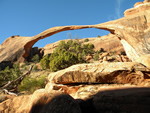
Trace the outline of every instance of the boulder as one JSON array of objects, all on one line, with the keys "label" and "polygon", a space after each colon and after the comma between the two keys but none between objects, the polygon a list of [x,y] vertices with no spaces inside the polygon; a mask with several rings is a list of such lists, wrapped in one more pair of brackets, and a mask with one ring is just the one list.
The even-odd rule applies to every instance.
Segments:
[{"label": "boulder", "polygon": [[38,89],[40,90],[36,90],[32,95],[28,95],[20,96],[12,98],[6,100],[1,103],[0,104],[0,112],[3,113],[25,113],[23,112],[27,113],[32,107],[33,105],[34,107],[35,103],[37,104],[41,104],[42,107],[42,104],[46,104],[45,103],[53,98],[58,95],[62,94],[62,92],[58,92],[53,90],[54,91],[48,91],[44,89]]},{"label": "boulder", "polygon": [[102,63],[96,63],[84,64],[80,64],[74,65],[70,67],[63,70],[58,71],[50,74],[49,76],[49,80],[51,83],[62,84],[82,84],[101,83],[106,83],[104,84],[111,83],[121,83],[125,84],[126,83],[139,84],[143,82],[144,80],[144,74],[142,74],[146,71],[148,72],[149,70],[144,66],[140,64],[131,62],[114,62],[110,63],[108,62],[104,62]]}]

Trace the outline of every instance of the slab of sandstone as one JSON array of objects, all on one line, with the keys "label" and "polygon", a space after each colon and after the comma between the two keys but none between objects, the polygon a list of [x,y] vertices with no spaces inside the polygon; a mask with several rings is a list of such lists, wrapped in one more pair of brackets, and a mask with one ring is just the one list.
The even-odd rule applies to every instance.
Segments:
[{"label": "slab of sandstone", "polygon": [[143,75],[142,71],[149,71],[146,67],[140,64],[131,62],[111,62],[113,63],[108,62],[105,62],[101,63],[96,63],[84,64],[80,64],[74,65],[70,67],[63,70],[58,71],[50,74],[49,76],[49,80],[51,83],[62,84],[74,84],[99,83],[127,83],[140,84],[144,79],[144,73]]}]

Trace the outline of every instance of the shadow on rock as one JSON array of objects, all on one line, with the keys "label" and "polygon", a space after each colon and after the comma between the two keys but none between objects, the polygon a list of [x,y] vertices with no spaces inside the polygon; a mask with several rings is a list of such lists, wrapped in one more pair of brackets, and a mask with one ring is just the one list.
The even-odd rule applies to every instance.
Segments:
[{"label": "shadow on rock", "polygon": [[64,94],[56,96],[47,102],[45,101],[47,103],[36,103],[32,108],[30,112],[31,113],[150,113],[150,108],[149,110],[150,104],[150,88],[144,88],[140,87],[142,88],[134,88],[118,89],[103,91],[98,92],[97,94],[92,96],[91,98],[84,100],[78,99],[74,99],[70,96],[68,94]]},{"label": "shadow on rock", "polygon": [[70,95],[66,94],[63,94],[56,96],[50,100],[47,104],[41,103],[44,102],[48,101],[47,100],[47,99],[44,100],[46,101],[42,100],[33,106],[30,112],[28,113],[82,113],[80,109],[80,106],[79,105]]}]

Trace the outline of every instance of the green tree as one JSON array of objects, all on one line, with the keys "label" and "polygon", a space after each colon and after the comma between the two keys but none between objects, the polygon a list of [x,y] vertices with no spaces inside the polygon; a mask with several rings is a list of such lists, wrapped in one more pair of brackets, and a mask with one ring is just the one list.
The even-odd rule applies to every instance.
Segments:
[{"label": "green tree", "polygon": [[89,40],[87,37],[84,41],[84,42],[88,42]]},{"label": "green tree", "polygon": [[43,70],[50,68],[49,67],[49,61],[50,63],[49,59],[49,55],[47,55],[41,59],[40,64]]},{"label": "green tree", "polygon": [[96,61],[99,59],[99,52],[97,51],[94,55],[93,59]]},{"label": "green tree", "polygon": [[102,36],[99,35],[96,37],[100,38]]},{"label": "green tree", "polygon": [[32,62],[36,63],[40,62],[40,58],[38,54],[36,54],[36,56],[35,54],[31,60]]},{"label": "green tree", "polygon": [[44,88],[46,79],[46,76],[41,76],[37,78],[26,77],[21,83],[18,87],[19,91],[29,91],[27,92],[32,93],[36,90],[40,88]]},{"label": "green tree", "polygon": [[20,76],[21,76],[22,73],[19,66],[19,63],[15,63],[17,64],[13,64],[13,68],[6,67],[5,69],[0,72],[0,85],[1,85],[9,81],[15,80],[16,79]]},{"label": "green tree", "polygon": [[[61,41],[58,46],[54,51],[49,58],[47,57],[43,57],[45,58],[41,59],[41,62],[40,62],[43,69],[50,68],[51,71],[56,71],[66,68],[70,66],[78,63],[82,63],[86,62],[85,59],[86,54],[93,54],[94,45],[92,44],[87,44],[83,45],[78,41],[80,40],[74,40],[76,41],[70,40],[66,42],[65,41]],[[48,65],[49,62],[49,67]]]}]

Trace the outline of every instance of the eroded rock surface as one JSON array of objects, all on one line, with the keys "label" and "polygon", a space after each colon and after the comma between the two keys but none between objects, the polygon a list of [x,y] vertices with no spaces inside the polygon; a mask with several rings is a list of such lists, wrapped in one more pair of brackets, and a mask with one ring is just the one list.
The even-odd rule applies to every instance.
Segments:
[{"label": "eroded rock surface", "polygon": [[74,65],[66,69],[55,72],[50,74],[49,79],[52,82],[58,84],[78,84],[83,83],[81,84],[92,83],[130,83],[139,84],[144,80],[144,76],[142,73],[142,71],[148,71],[144,66],[137,63],[129,62],[115,62],[111,63],[105,62],[104,63],[100,63],[82,64]]}]

